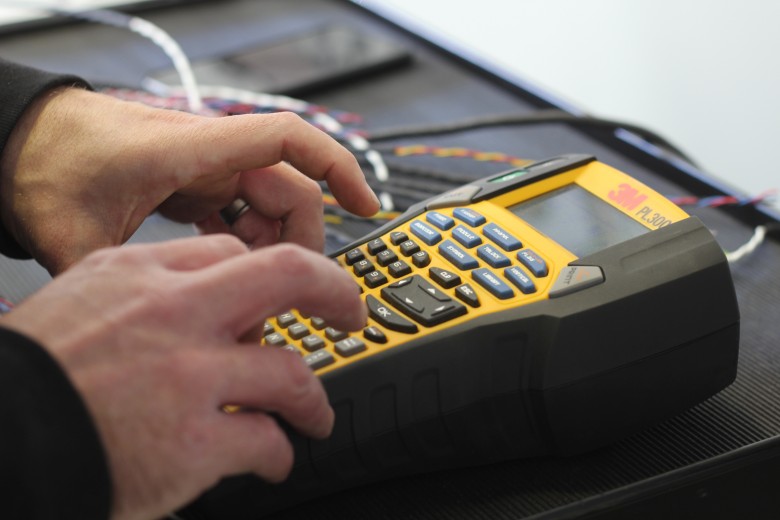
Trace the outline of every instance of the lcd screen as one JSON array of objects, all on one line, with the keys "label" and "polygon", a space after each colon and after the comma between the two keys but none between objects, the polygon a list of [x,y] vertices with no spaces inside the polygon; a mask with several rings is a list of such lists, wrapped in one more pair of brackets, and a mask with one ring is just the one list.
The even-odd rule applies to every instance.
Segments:
[{"label": "lcd screen", "polygon": [[571,184],[508,208],[513,213],[521,218],[537,230],[550,238],[580,258],[647,232],[650,230],[576,184]]}]

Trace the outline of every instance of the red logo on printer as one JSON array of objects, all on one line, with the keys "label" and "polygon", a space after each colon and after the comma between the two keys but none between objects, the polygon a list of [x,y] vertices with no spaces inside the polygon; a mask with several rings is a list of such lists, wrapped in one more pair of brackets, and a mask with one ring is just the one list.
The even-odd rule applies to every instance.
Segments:
[{"label": "red logo on printer", "polygon": [[609,199],[613,201],[618,205],[628,210],[635,210],[637,206],[647,199],[647,195],[640,193],[638,190],[627,183],[621,183],[617,188],[617,190],[611,190],[608,194]]}]

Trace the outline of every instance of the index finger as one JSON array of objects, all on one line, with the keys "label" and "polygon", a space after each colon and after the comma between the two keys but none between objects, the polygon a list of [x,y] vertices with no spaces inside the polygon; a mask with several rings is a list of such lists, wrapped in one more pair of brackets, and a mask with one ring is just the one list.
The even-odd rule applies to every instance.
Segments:
[{"label": "index finger", "polygon": [[367,183],[355,157],[345,148],[325,133],[309,124],[293,113],[284,112],[275,114],[253,115],[240,115],[219,119],[215,134],[207,131],[201,137],[207,141],[196,146],[212,151],[211,157],[206,158],[214,169],[228,167],[230,172],[256,169],[286,161],[313,180],[324,180],[343,208],[361,216],[371,216],[379,210],[379,201]]},{"label": "index finger", "polygon": [[359,294],[359,287],[348,273],[327,257],[292,244],[278,244],[235,257],[205,269],[199,273],[200,280],[192,289],[198,293],[198,300],[207,300],[216,308],[220,309],[219,320],[227,333],[236,339],[268,317],[282,313],[294,308],[312,315],[319,316],[332,326],[344,330],[358,330],[366,324],[367,310]]}]

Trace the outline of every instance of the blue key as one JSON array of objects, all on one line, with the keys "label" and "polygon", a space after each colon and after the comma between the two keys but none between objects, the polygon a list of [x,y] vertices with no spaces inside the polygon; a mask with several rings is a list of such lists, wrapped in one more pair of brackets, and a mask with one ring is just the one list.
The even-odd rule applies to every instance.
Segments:
[{"label": "blue key", "polygon": [[457,267],[462,270],[468,270],[476,268],[479,264],[477,260],[462,249],[451,240],[446,240],[440,244],[438,249],[440,254]]},{"label": "blue key", "polygon": [[511,267],[504,270],[504,273],[507,278],[525,294],[530,294],[536,292],[536,288],[533,282],[523,270],[518,267]]},{"label": "blue key", "polygon": [[468,248],[471,248],[482,243],[482,239],[471,230],[459,224],[452,232],[452,236],[460,243]]},{"label": "blue key", "polygon": [[486,221],[485,217],[478,213],[470,209],[466,208],[457,208],[453,210],[453,216],[461,220],[474,227],[479,226],[485,223]]},{"label": "blue key", "polygon": [[423,222],[419,220],[412,221],[410,228],[412,233],[428,245],[433,245],[441,241],[442,237],[440,233]]},{"label": "blue key", "polygon": [[426,216],[426,220],[440,229],[444,230],[448,230],[454,226],[454,220],[450,217],[438,212],[434,211],[429,211]]},{"label": "blue key", "polygon": [[545,261],[537,254],[530,249],[525,249],[518,252],[517,255],[518,260],[525,266],[532,271],[533,274],[538,277],[543,277],[548,275],[548,268]]},{"label": "blue key", "polygon": [[485,261],[492,267],[496,268],[509,266],[511,264],[511,260],[493,246],[489,245],[485,245],[477,249],[478,257]]},{"label": "blue key", "polygon": [[520,241],[498,226],[494,224],[488,224],[483,229],[483,234],[496,243],[506,251],[511,251],[521,248],[522,244]]},{"label": "blue key", "polygon": [[493,272],[489,269],[485,268],[482,268],[472,271],[472,278],[480,285],[486,289],[495,296],[500,299],[507,299],[513,297],[514,293],[510,286],[504,282]]}]

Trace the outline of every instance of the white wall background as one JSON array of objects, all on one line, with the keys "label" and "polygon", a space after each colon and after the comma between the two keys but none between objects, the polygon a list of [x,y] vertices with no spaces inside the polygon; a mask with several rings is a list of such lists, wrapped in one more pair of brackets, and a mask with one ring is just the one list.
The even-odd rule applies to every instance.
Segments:
[{"label": "white wall background", "polygon": [[405,16],[457,42],[594,115],[624,119],[656,130],[687,152],[710,173],[747,194],[755,195],[769,188],[780,188],[780,43],[780,2],[767,0],[559,0],[378,0],[370,2]]}]

